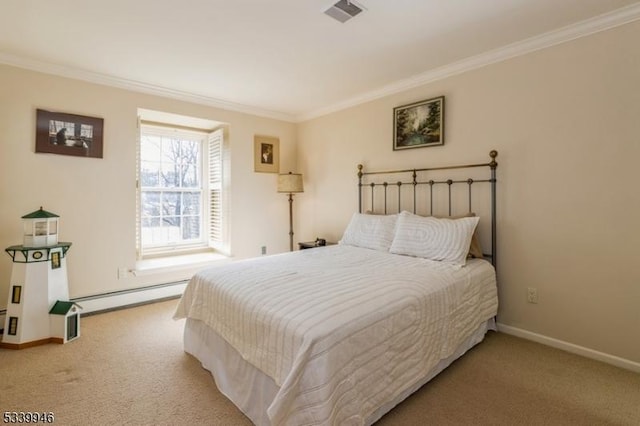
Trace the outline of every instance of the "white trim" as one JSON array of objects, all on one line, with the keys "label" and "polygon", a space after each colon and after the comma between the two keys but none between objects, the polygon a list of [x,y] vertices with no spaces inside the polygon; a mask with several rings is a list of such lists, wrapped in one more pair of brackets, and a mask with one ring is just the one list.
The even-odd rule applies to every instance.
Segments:
[{"label": "white trim", "polygon": [[475,69],[556,45],[629,23],[640,19],[640,2],[574,24],[476,55],[393,83],[333,105],[296,116],[296,121],[300,122],[335,112],[384,97],[463,73]]},{"label": "white trim", "polygon": [[93,312],[98,312],[120,308],[131,305],[136,305],[142,303],[148,303],[157,300],[173,297],[181,297],[187,284],[187,280],[175,283],[165,284],[130,290],[126,290],[118,292],[101,294],[85,298],[72,299],[72,301],[78,303],[82,308],[83,315]]},{"label": "white trim", "polygon": [[[182,296],[183,291],[187,285],[187,281],[181,281],[173,283],[156,285],[142,288],[99,294],[94,296],[82,297],[70,300],[75,303],[83,307],[81,316],[93,312],[106,311],[143,303],[147,303],[163,299]],[[6,315],[6,313],[0,313],[0,328],[3,328]]]},{"label": "white trim", "polygon": [[[179,282],[135,290],[99,295],[89,299],[80,298],[72,300],[83,307],[83,314],[113,309],[135,304],[148,302],[165,298],[181,296],[187,284],[187,280]],[[582,356],[609,364],[635,372],[640,374],[640,363],[573,344],[518,328],[497,323],[498,331],[507,334],[522,338]],[[0,324],[4,325],[6,314],[2,313],[0,317]]]},{"label": "white trim", "polygon": [[84,70],[26,58],[0,52],[0,63],[30,70],[153,95],[269,118],[290,122],[301,122],[420,86],[478,68],[586,36],[623,25],[640,19],[640,2],[555,30],[473,56],[397,82],[329,106],[297,115],[264,109],[215,98],[136,81]]},{"label": "white trim", "polygon": [[212,251],[188,254],[144,259],[136,262],[136,269],[129,271],[135,276],[153,275],[161,273],[168,273],[180,271],[193,271],[193,273],[207,266],[221,265],[232,261],[232,258]]},{"label": "white trim", "polygon": [[27,58],[0,52],[0,64],[4,64],[34,71],[107,86],[174,99],[197,104],[269,118],[290,122],[295,122],[295,118],[290,114],[246,105],[202,95],[173,89],[161,86],[85,70]]},{"label": "white trim", "polygon": [[[117,291],[82,297],[72,298],[71,301],[78,304],[82,307],[82,316],[89,313],[115,309],[162,299],[181,296],[188,282],[188,277],[173,282]],[[135,276],[155,275],[162,273],[183,272],[185,277],[191,276],[199,270],[205,267],[230,263],[233,259],[216,253],[208,252],[182,256],[145,260],[137,263],[136,269],[127,271]],[[0,309],[0,329],[3,329],[6,316],[6,309]]]},{"label": "white trim", "polygon": [[72,299],[72,301],[79,304],[83,309],[82,314],[84,315],[93,312],[97,312],[125,307],[126,306],[139,304],[172,297],[180,297],[187,285],[187,281],[178,282],[153,286],[143,288],[103,294],[89,297]]},{"label": "white trim", "polygon": [[497,323],[498,331],[529,340],[562,350],[582,356],[609,364],[635,372],[640,374],[640,363],[615,356],[553,338],[499,323]]}]

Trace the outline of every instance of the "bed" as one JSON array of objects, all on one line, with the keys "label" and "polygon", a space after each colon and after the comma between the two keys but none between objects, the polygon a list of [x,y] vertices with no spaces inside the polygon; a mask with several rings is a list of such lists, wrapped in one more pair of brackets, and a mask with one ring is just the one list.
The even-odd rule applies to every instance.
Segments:
[{"label": "bed", "polygon": [[[184,348],[212,373],[218,387],[255,425],[370,425],[482,340],[488,330],[494,329],[497,311],[495,203],[497,152],[491,151],[489,163],[404,170],[368,171],[358,167],[358,211],[354,213],[338,245],[237,261],[224,266],[205,269],[192,277],[176,309],[175,318],[185,318]],[[479,222],[486,225],[490,251],[471,254],[471,241],[478,238]],[[488,201],[479,204],[489,207],[486,215],[477,213],[472,202],[472,191],[481,186],[487,187]],[[436,218],[434,204],[443,198],[447,218]],[[488,176],[460,177],[459,173],[471,170],[488,170]],[[452,173],[454,178],[438,179],[421,177],[440,172]],[[464,212],[456,219],[458,200],[464,200]]]}]

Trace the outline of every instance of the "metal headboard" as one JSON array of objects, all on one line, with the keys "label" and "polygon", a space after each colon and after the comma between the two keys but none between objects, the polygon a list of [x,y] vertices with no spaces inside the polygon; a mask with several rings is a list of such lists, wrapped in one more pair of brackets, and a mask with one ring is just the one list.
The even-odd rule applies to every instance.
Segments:
[{"label": "metal headboard", "polygon": [[[451,216],[453,207],[452,190],[454,186],[462,186],[467,185],[467,212],[474,212],[472,204],[472,188],[476,191],[476,184],[490,184],[490,207],[491,249],[490,253],[483,253],[486,258],[490,258],[492,265],[496,266],[497,253],[496,234],[496,185],[497,151],[493,150],[489,153],[491,160],[487,163],[433,167],[414,169],[379,171],[364,171],[363,165],[358,165],[358,192],[359,212],[362,213],[364,209],[363,191],[370,187],[370,211],[389,215],[389,207],[393,200],[389,200],[388,189],[397,186],[397,212],[403,211],[402,189],[404,185],[412,185],[412,196],[409,197],[412,202],[412,212],[418,214],[418,200],[419,188],[426,186],[428,197],[428,208],[427,215],[434,215],[434,187],[447,185],[448,215]],[[480,178],[476,177],[437,179],[426,179],[435,172],[449,170],[479,169],[483,171],[483,168],[490,170],[489,176]],[[381,188],[383,200],[379,204],[375,203],[377,189],[379,194]],[[399,179],[395,182],[389,183],[388,178]],[[383,206],[382,211],[375,209],[381,205]],[[411,210],[411,208],[404,208],[404,210]]]}]

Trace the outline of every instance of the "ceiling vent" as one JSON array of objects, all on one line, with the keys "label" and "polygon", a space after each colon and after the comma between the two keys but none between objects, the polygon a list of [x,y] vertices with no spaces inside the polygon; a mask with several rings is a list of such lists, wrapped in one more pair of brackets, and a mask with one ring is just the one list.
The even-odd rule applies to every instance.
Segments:
[{"label": "ceiling vent", "polygon": [[365,9],[354,1],[346,0],[340,0],[324,12],[326,14],[342,23],[346,22],[357,15]]}]

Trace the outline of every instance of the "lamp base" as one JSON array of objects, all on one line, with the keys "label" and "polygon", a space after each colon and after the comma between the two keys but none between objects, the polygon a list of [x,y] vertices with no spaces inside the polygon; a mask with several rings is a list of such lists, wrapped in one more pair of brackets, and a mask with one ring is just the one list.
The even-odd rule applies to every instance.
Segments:
[{"label": "lamp base", "polygon": [[290,251],[293,251],[293,234],[294,236],[293,227],[293,212],[292,208],[293,202],[293,193],[289,193],[289,199],[288,197],[289,205],[289,216],[290,228],[289,232],[290,242]]}]

